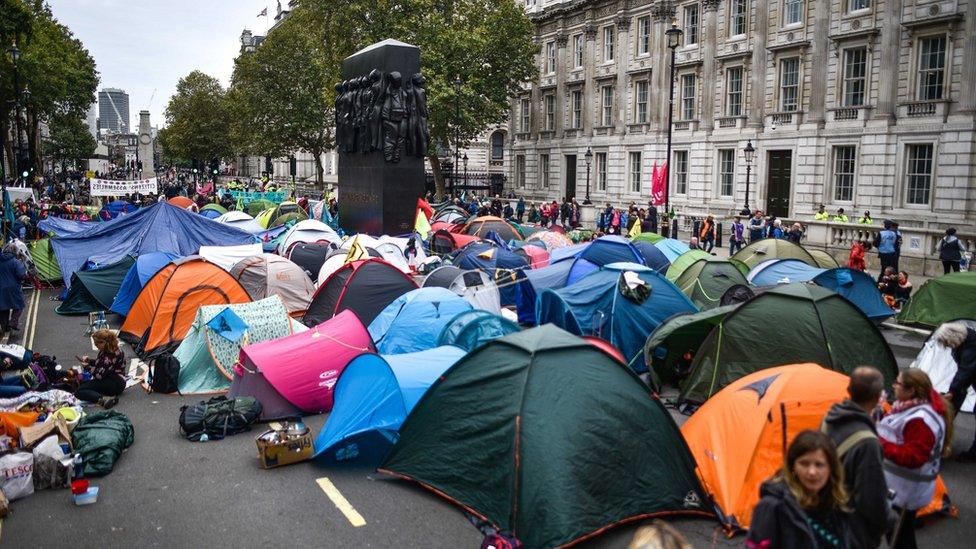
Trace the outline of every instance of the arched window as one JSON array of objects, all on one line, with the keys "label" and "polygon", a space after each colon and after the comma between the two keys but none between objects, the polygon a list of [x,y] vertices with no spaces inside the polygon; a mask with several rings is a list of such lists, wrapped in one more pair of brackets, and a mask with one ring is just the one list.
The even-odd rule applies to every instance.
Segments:
[{"label": "arched window", "polygon": [[491,135],[491,160],[503,160],[504,152],[504,132],[498,131]]}]

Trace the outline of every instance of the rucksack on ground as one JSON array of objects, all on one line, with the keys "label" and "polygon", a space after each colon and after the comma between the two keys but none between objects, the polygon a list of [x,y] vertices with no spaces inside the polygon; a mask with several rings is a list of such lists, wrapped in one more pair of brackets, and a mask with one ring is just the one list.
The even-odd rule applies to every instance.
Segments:
[{"label": "rucksack on ground", "polygon": [[151,392],[164,393],[179,393],[179,375],[181,366],[179,360],[171,354],[167,353],[163,353],[154,359],[152,368],[149,369],[148,380],[148,384]]},{"label": "rucksack on ground", "polygon": [[191,441],[200,441],[206,434],[206,440],[219,440],[227,436],[250,430],[251,425],[256,422],[262,411],[262,405],[254,397],[238,397],[234,399],[229,399],[224,396],[216,396],[207,401],[202,401],[195,405],[182,407],[179,421],[181,434]]}]

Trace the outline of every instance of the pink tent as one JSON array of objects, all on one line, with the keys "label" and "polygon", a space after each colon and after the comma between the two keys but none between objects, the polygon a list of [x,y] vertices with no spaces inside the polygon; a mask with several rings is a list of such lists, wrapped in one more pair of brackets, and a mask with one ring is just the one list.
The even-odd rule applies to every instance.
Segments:
[{"label": "pink tent", "polygon": [[[303,412],[314,413],[330,411],[333,405],[333,389],[340,375],[350,361],[361,353],[376,352],[367,330],[352,310],[347,310],[309,330],[282,338],[246,346],[241,349],[240,360],[244,372],[260,372],[278,394]],[[247,392],[263,403],[262,395],[265,391]]]}]

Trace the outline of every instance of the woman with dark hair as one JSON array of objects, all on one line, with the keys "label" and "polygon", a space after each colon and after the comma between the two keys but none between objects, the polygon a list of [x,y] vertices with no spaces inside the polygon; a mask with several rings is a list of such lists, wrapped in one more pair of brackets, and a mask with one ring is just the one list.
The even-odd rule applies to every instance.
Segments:
[{"label": "woman with dark hair", "polygon": [[754,509],[746,546],[755,549],[764,548],[821,549],[850,547],[848,497],[843,480],[843,472],[834,443],[826,434],[811,429],[798,434],[788,448],[785,466],[772,478],[760,487],[760,501]]},{"label": "woman with dark hair", "polygon": [[894,493],[893,505],[899,516],[899,523],[889,544],[893,549],[916,548],[915,521],[917,511],[927,505],[932,499],[943,453],[951,447],[953,414],[952,408],[939,393],[935,391],[928,375],[919,368],[911,368],[900,373],[893,384],[895,400],[889,413],[878,422],[877,431],[884,455],[884,466],[887,485]]},{"label": "woman with dark hair", "polygon": [[953,271],[960,272],[960,266],[963,255],[966,251],[965,247],[961,241],[956,235],[957,230],[953,227],[946,229],[944,237],[941,239],[937,247],[944,270],[944,274],[948,274]]},{"label": "woman with dark hair", "polygon": [[125,390],[125,359],[124,352],[120,349],[118,338],[114,332],[106,329],[94,331],[92,337],[95,347],[100,351],[94,360],[87,356],[78,357],[84,368],[91,373],[91,380],[81,384],[75,392],[75,396],[79,399],[91,403],[98,403],[107,409],[113,407],[118,401],[118,397]]}]

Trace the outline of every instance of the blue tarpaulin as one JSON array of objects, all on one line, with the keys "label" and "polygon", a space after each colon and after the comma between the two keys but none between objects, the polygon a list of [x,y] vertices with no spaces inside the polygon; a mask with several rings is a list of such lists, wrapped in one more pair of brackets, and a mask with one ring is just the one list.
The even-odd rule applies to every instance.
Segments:
[{"label": "blue tarpaulin", "polygon": [[102,224],[104,222],[81,221],[70,220],[57,217],[49,217],[42,220],[38,223],[38,228],[45,233],[53,233],[57,236],[66,236],[86,231]]},{"label": "blue tarpaulin", "polygon": [[170,262],[178,256],[162,252],[150,252],[139,256],[126,275],[109,309],[123,316],[127,316],[132,305],[149,279]]},{"label": "blue tarpaulin", "polygon": [[105,205],[100,212],[100,216],[103,218],[114,219],[121,215],[135,212],[138,208],[136,205],[124,200],[116,200]]},{"label": "blue tarpaulin", "polygon": [[336,461],[350,460],[379,462],[396,440],[398,431],[404,420],[434,381],[465,355],[464,350],[451,346],[442,346],[420,352],[394,355],[363,354],[352,360],[345,368],[335,385],[333,408],[323,429],[314,443],[315,455]]},{"label": "blue tarpaulin", "polygon": [[427,287],[410,291],[392,302],[370,323],[368,330],[379,354],[396,354],[422,351],[436,346],[438,337],[444,327],[459,313],[472,310],[472,305],[466,300],[448,289],[439,287]]},{"label": "blue tarpaulin", "polygon": [[118,218],[112,222],[102,223],[84,232],[53,238],[51,242],[58,260],[66,285],[70,284],[71,275],[88,261],[104,264],[113,263],[126,256],[136,256],[155,251],[166,252],[181,256],[196,254],[202,245],[222,246],[254,243],[254,237],[246,232],[205,218],[167,203],[162,202]]}]

